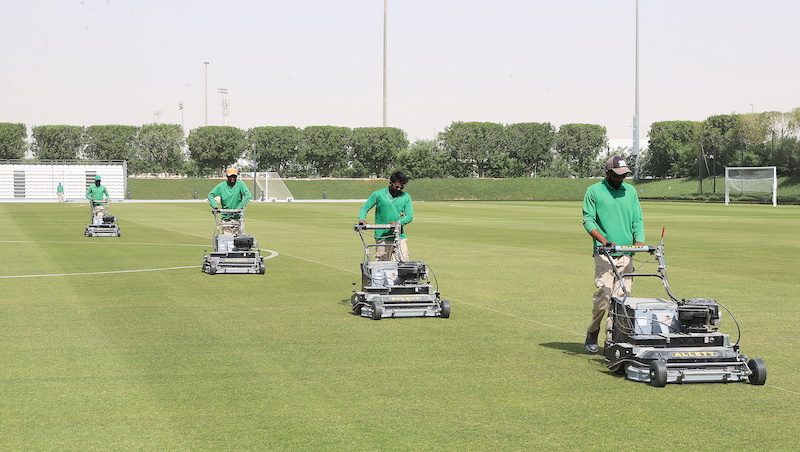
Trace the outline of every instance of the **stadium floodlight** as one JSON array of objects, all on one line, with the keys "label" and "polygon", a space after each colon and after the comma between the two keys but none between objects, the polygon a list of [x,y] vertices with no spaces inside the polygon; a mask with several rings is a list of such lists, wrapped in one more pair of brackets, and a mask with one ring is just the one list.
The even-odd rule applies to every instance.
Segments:
[{"label": "stadium floodlight", "polygon": [[730,204],[731,194],[742,196],[749,193],[751,197],[765,199],[770,199],[773,206],[777,206],[777,182],[776,167],[773,166],[769,167],[725,167],[725,205]]}]

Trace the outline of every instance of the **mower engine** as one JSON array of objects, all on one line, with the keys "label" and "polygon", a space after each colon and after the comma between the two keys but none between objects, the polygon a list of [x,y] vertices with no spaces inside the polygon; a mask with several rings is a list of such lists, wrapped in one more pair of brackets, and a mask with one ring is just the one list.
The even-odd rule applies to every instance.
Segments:
[{"label": "mower engine", "polygon": [[247,251],[251,250],[254,246],[255,241],[253,236],[246,235],[242,235],[234,238],[233,242],[234,244],[234,251]]},{"label": "mower engine", "polygon": [[709,333],[718,331],[720,324],[719,306],[715,300],[699,299],[686,299],[678,304],[678,319],[684,331],[690,333]]}]

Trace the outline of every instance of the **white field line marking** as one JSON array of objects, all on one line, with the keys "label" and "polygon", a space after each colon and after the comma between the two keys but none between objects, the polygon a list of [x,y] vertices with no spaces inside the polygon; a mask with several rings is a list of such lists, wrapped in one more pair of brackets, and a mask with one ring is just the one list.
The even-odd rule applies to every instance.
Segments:
[{"label": "white field line marking", "polygon": [[93,272],[68,273],[48,274],[13,275],[5,276],[0,276],[0,279],[33,278],[40,277],[52,277],[75,276],[98,275],[128,273],[153,272],[160,271],[179,270],[183,269],[200,268],[199,264],[194,266],[169,267],[146,269],[122,270],[113,271]]},{"label": "white field line marking", "polygon": [[[80,276],[114,274],[132,273],[151,272],[177,270],[195,268],[200,268],[200,265],[195,265],[191,266],[166,267],[162,268],[136,269],[97,272],[60,273],[52,274],[40,274],[18,275],[0,275],[0,279],[13,279],[26,278],[49,277]],[[268,251],[270,254],[264,257],[265,260],[273,258],[279,255],[278,252],[271,250],[260,250],[263,251]]]},{"label": "white field line marking", "polygon": [[575,335],[581,337],[583,336],[583,334],[559,327],[520,316],[480,305],[453,298],[448,298],[448,299],[472,306],[504,315],[521,320],[536,324],[557,330]]},{"label": "white field line marking", "polygon": [[0,240],[0,243],[19,244],[39,243],[62,244],[79,244],[83,245],[88,244],[103,244],[126,245],[133,245],[140,246],[144,245],[151,246],[170,246],[193,247],[208,247],[208,245],[196,244],[186,244],[164,243],[134,242],[121,242],[97,240],[75,241],[22,241]]},{"label": "white field line marking", "polygon": [[[95,275],[131,273],[165,271],[194,268],[200,268],[199,264],[194,266],[185,266],[144,269],[122,270],[99,272],[87,272],[46,274],[12,275],[0,275],[0,279],[12,279],[46,277],[81,276]],[[153,243],[146,242],[142,243],[126,242],[100,241],[9,241],[5,240],[0,243],[15,243],[19,244],[36,243],[67,244],[80,244],[82,245],[90,243],[95,244],[104,243],[118,245],[135,245],[140,246],[144,245],[153,246],[169,246],[192,247],[208,247],[207,245],[193,244]],[[280,254],[276,251],[267,249],[261,249],[258,251],[270,253],[263,259],[272,259]]]},{"label": "white field line marking", "polygon": [[765,386],[773,388],[779,390],[787,392],[792,394],[799,395],[800,395],[800,392],[793,391],[779,387],[773,385],[767,384],[765,384]]}]

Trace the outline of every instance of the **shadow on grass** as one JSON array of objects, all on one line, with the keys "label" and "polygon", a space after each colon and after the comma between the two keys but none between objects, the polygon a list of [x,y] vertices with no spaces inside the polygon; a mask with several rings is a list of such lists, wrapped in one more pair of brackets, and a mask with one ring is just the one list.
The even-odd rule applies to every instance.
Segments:
[{"label": "shadow on grass", "polygon": [[608,369],[604,360],[602,350],[595,354],[590,354],[585,351],[583,343],[559,342],[540,343],[539,345],[556,350],[559,350],[568,355],[584,358],[588,361],[601,367],[597,372],[613,377],[620,377],[617,373]]},{"label": "shadow on grass", "polygon": [[583,343],[559,342],[549,342],[540,344],[542,346],[556,350],[560,350],[566,354],[573,355],[579,355],[583,357],[593,357],[585,352]]}]

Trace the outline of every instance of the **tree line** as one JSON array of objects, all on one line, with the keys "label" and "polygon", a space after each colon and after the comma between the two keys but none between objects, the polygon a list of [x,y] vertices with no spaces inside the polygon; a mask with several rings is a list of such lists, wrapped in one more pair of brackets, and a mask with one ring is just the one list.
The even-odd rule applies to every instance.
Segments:
[{"label": "tree line", "polygon": [[790,112],[768,112],[744,114],[713,115],[702,121],[666,121],[653,123],[650,130],[648,148],[642,159],[642,173],[656,178],[673,177],[704,177],[715,174],[723,174],[725,166],[775,166],[779,176],[791,176],[800,174],[800,107]]},{"label": "tree line", "polygon": [[68,125],[46,125],[33,127],[29,145],[25,124],[0,123],[0,159],[23,159],[29,149],[36,160],[127,160],[129,174],[155,174],[218,175],[227,166],[240,161],[247,162],[244,169],[273,170],[287,177],[382,177],[394,170],[400,170],[419,178],[474,177],[519,177],[538,176],[583,177],[599,174],[598,156],[607,148],[606,128],[592,124],[565,124],[557,130],[551,123],[530,123],[504,124],[485,122],[454,122],[438,135],[437,139],[409,143],[404,130],[388,127],[353,128],[330,126],[312,126],[301,128],[286,126],[263,126],[247,130],[229,126],[209,126],[192,129],[186,137],[181,127],[173,124],[72,126]]},{"label": "tree line", "polygon": [[[586,177],[602,175],[602,160],[610,153],[628,157],[629,149],[608,149],[605,127],[594,124],[565,124],[557,129],[550,123],[531,123],[453,122],[434,139],[410,143],[402,129],[386,127],[353,128],[330,126],[267,126],[245,129],[229,126],[209,126],[192,129],[186,137],[181,127],[174,124],[72,126],[68,125],[33,126],[29,144],[26,125],[17,123],[0,123],[0,159],[22,159],[29,149],[35,158],[42,160],[127,160],[129,174],[182,174],[195,176],[218,175],[227,166],[240,161],[247,162],[244,169],[273,170],[287,177],[384,177],[393,170],[401,170],[417,178],[476,177]],[[800,107],[790,112],[714,115],[702,121],[664,121],[651,124],[648,147],[640,155],[640,176],[658,177],[702,177],[723,173],[724,166],[776,166],[780,176],[800,175]]]}]

